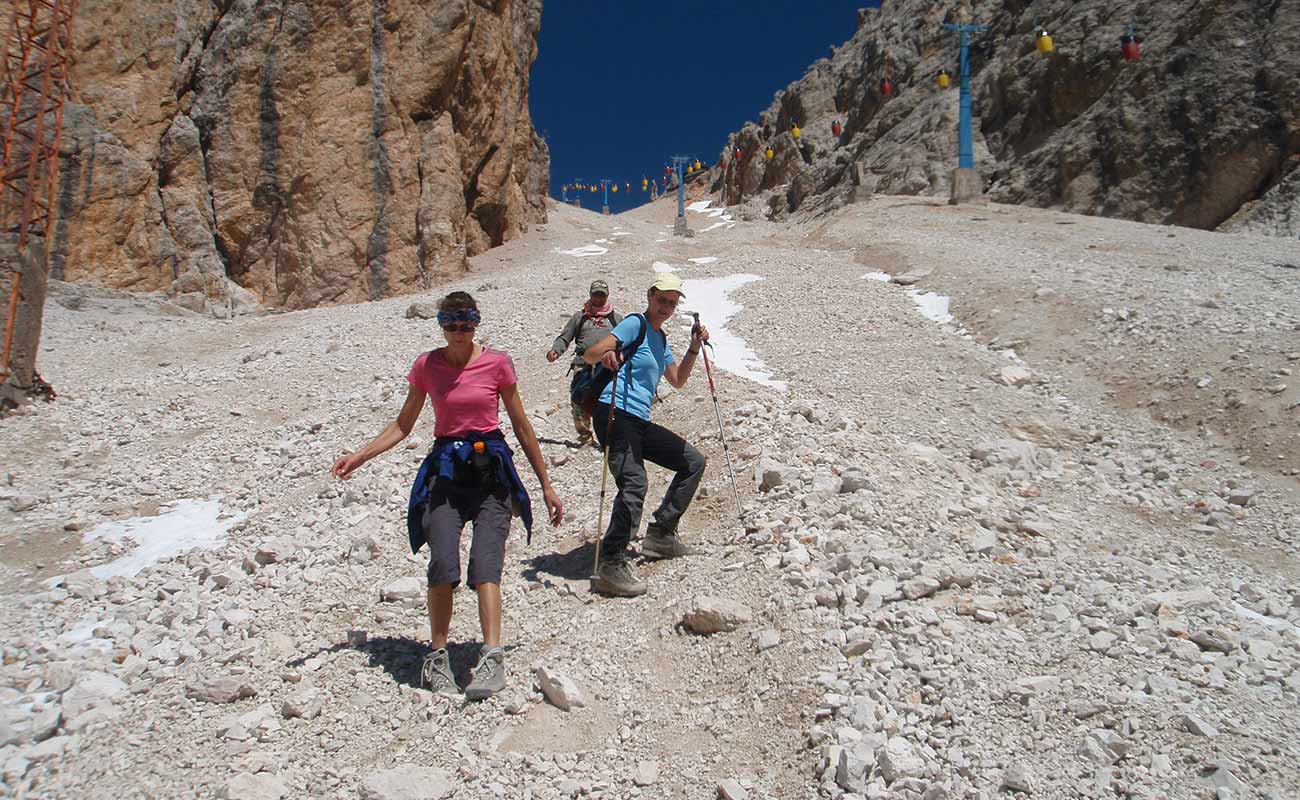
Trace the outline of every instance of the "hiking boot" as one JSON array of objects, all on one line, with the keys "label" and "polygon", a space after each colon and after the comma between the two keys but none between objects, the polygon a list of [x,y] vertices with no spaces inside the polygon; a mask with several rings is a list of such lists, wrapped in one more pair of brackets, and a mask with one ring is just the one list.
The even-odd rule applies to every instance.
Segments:
[{"label": "hiking boot", "polygon": [[443,648],[432,652],[425,657],[421,671],[421,687],[426,687],[435,694],[452,697],[459,696],[461,693],[451,669],[447,650]]},{"label": "hiking boot", "polygon": [[638,579],[626,561],[608,561],[601,564],[597,573],[592,579],[591,586],[593,591],[616,596],[633,597],[645,594],[647,590],[646,584]]},{"label": "hiking boot", "polygon": [[474,668],[472,680],[465,690],[466,698],[472,700],[485,700],[505,688],[504,650],[500,647],[494,647],[487,650],[482,654],[478,663]]},{"label": "hiking boot", "polygon": [[688,546],[677,536],[675,531],[665,533],[655,525],[649,525],[641,546],[641,554],[648,559],[671,559],[696,554],[697,550]]}]

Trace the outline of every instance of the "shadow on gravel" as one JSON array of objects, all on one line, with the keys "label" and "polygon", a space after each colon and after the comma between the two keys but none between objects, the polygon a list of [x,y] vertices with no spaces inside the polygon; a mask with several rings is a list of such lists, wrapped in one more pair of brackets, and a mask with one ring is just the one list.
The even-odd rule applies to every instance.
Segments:
[{"label": "shadow on gravel", "polygon": [[562,440],[538,436],[538,442],[544,444],[549,444],[562,446],[574,450],[579,450],[592,447],[592,443],[583,444],[572,440],[566,439]]},{"label": "shadow on gravel", "polygon": [[[420,689],[420,676],[423,659],[430,651],[429,642],[403,637],[383,636],[369,639],[364,644],[354,645],[344,641],[310,654],[297,657],[286,663],[291,667],[297,667],[318,654],[354,650],[363,654],[368,658],[368,666],[381,668],[397,683]],[[472,668],[477,664],[482,648],[482,642],[450,642],[447,647],[453,672],[462,688],[470,682]],[[508,644],[503,646],[507,653],[518,646]]]},{"label": "shadow on gravel", "polygon": [[528,561],[521,575],[531,581],[541,581],[541,575],[545,574],[568,580],[585,580],[591,576],[594,557],[594,542],[585,543],[566,553],[549,553],[538,556]]}]

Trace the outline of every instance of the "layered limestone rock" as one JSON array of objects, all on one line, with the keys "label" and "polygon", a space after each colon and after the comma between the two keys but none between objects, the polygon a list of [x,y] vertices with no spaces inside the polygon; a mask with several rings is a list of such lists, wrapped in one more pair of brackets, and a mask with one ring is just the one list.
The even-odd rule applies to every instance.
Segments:
[{"label": "layered limestone rock", "polygon": [[421,290],[464,271],[467,257],[504,242],[544,219],[549,155],[528,113],[528,79],[540,26],[541,0],[419,2],[415,0],[150,0],[83,0],[78,11],[74,101],[66,111],[59,222],[53,238],[52,278],[96,281],[118,288],[167,291],[188,307],[226,315],[257,304],[293,308],[377,298]]},{"label": "layered limestone rock", "polygon": [[[1300,227],[1300,0],[1265,3],[1162,0],[1121,8],[1098,2],[988,0],[974,4],[976,22],[989,25],[989,31],[971,35],[976,166],[990,199],[1149,222],[1216,229],[1245,208],[1232,227],[1295,237]],[[958,50],[956,37],[941,26],[953,21],[956,5],[897,0],[878,10],[862,10],[855,35],[778,95],[757,121],[732,134],[723,153],[728,166],[709,175],[715,191],[725,183],[731,204],[767,189],[782,189],[771,198],[772,214],[815,213],[870,193],[949,195],[956,156]],[[1120,58],[1120,37],[1131,23],[1143,39],[1141,60],[1127,63]],[[1047,26],[1057,49],[1048,56],[1035,51],[1036,26]],[[878,83],[888,74],[898,91],[891,99],[882,96]],[[935,80],[941,68],[952,73],[952,88],[940,89]],[[738,167],[730,164],[736,147],[743,151]],[[790,135],[794,122],[801,126],[799,140]],[[839,136],[831,131],[836,119],[843,125]]]},{"label": "layered limestone rock", "polygon": [[1278,236],[1293,236],[1300,231],[1300,154],[1293,158],[1286,178],[1274,185],[1260,200],[1248,203],[1231,218],[1221,226],[1222,230],[1247,232]]}]

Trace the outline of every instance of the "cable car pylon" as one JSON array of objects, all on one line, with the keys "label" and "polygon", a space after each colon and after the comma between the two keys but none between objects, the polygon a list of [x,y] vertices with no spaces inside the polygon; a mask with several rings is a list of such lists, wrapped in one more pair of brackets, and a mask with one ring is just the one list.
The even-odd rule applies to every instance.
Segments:
[{"label": "cable car pylon", "polygon": [[616,182],[611,179],[605,178],[607,179],[601,179],[600,183],[603,190],[603,196],[604,200],[602,208],[602,215],[611,215],[609,203],[609,193],[610,185],[613,184],[616,186]]},{"label": "cable car pylon", "polygon": [[694,160],[691,157],[676,155],[671,157],[672,167],[677,179],[677,189],[678,211],[674,226],[674,235],[690,237],[694,235],[687,226],[685,215],[684,192],[684,166]]},{"label": "cable car pylon", "polygon": [[954,171],[951,186],[950,204],[959,204],[979,199],[983,193],[982,182],[975,168],[973,153],[972,107],[970,85],[970,75],[968,55],[968,33],[981,32],[988,29],[987,25],[972,24],[969,0],[962,0],[958,13],[958,23],[944,23],[943,27],[958,33],[960,38],[959,80],[960,84],[960,106],[958,148],[958,165]]}]

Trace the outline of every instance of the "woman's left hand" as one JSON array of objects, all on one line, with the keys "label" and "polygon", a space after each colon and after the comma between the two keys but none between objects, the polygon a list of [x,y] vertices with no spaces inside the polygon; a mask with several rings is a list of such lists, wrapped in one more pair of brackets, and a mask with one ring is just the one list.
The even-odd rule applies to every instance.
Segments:
[{"label": "woman's left hand", "polygon": [[692,330],[692,347],[697,349],[709,341],[709,332],[705,326],[701,325]]},{"label": "woman's left hand", "polygon": [[548,516],[553,527],[559,525],[563,519],[564,512],[562,503],[552,487],[547,487],[543,492],[544,501],[548,510]]},{"label": "woman's left hand", "polygon": [[366,460],[358,451],[349,454],[339,458],[334,464],[332,470],[332,474],[336,477],[345,480],[349,479],[354,470],[364,464]]}]

